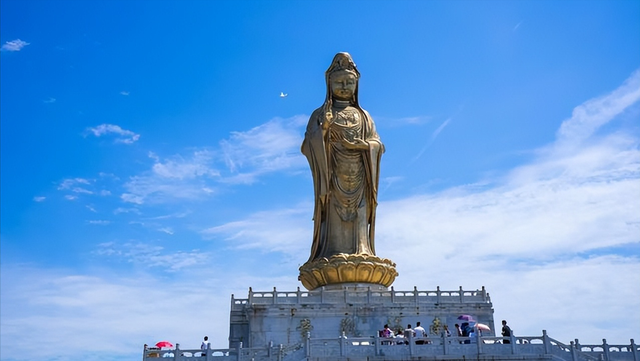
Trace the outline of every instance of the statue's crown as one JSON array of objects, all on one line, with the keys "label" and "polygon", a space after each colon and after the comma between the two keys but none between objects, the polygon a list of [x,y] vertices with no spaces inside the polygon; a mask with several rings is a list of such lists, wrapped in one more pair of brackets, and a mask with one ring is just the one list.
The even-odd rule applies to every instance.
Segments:
[{"label": "statue's crown", "polygon": [[333,73],[342,72],[347,72],[352,74],[357,77],[360,75],[358,70],[349,53],[342,52],[337,54],[336,54],[329,68],[326,72],[327,76]]}]

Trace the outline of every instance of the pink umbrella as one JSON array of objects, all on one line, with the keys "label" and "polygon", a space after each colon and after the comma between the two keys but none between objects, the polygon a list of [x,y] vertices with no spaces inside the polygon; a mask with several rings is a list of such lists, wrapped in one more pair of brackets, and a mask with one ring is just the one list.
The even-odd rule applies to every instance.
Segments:
[{"label": "pink umbrella", "polygon": [[479,330],[488,331],[490,331],[491,330],[489,326],[481,323],[477,323],[476,326]]},{"label": "pink umbrella", "polygon": [[156,342],[156,347],[165,348],[172,348],[174,346],[171,342],[167,341],[161,341],[157,343]]}]

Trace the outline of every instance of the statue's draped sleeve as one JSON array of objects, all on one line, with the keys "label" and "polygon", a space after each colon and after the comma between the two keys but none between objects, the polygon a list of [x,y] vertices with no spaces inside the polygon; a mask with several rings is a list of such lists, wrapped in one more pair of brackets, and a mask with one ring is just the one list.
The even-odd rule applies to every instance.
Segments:
[{"label": "statue's draped sleeve", "polygon": [[322,217],[328,196],[329,182],[329,169],[327,159],[327,153],[325,143],[325,135],[322,127],[323,115],[322,108],[318,108],[311,116],[306,131],[301,150],[308,160],[310,166],[313,179],[315,199],[314,214],[313,213],[314,226],[313,239],[310,260],[314,259],[319,252]]},{"label": "statue's draped sleeve", "polygon": [[371,117],[366,110],[362,110],[365,116],[365,137],[369,147],[369,151],[365,161],[365,165],[367,169],[367,181],[370,187],[370,191],[368,195],[367,223],[369,224],[369,239],[371,250],[375,253],[375,221],[377,202],[377,197],[379,181],[379,169],[381,157],[385,150],[384,146],[380,140]]}]

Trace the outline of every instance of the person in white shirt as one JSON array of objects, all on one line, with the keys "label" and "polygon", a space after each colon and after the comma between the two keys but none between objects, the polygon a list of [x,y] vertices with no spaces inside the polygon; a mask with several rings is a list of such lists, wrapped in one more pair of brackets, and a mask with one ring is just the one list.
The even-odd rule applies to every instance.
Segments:
[{"label": "person in white shirt", "polygon": [[204,340],[201,345],[201,349],[203,352],[202,351],[202,356],[206,356],[206,353],[209,348],[210,348],[210,343],[208,340],[208,336],[204,336]]},{"label": "person in white shirt", "polygon": [[425,340],[423,339],[427,337],[427,334],[424,328],[422,327],[420,322],[417,322],[416,326],[413,330],[414,334],[417,339],[415,344],[425,344]]}]

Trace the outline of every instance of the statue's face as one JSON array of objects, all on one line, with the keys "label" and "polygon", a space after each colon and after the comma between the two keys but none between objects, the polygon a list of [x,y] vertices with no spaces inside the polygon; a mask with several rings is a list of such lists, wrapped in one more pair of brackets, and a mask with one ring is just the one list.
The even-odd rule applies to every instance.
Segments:
[{"label": "statue's face", "polygon": [[352,99],[356,89],[357,81],[356,77],[352,74],[345,72],[341,72],[331,75],[330,80],[331,90],[334,97],[340,100],[350,100]]}]

